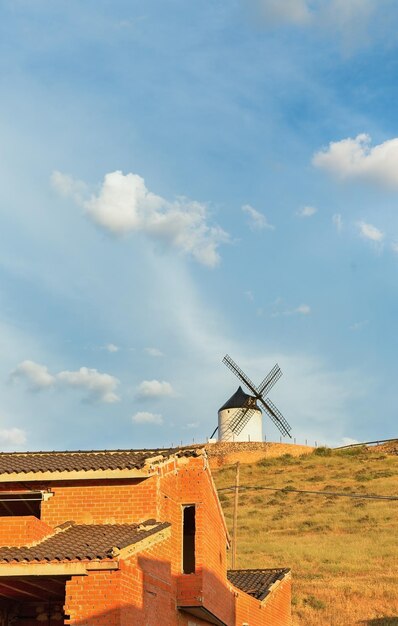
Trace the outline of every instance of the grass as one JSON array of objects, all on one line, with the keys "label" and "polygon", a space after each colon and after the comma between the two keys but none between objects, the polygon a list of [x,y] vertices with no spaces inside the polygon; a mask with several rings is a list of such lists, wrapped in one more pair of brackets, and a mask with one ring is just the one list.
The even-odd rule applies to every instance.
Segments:
[{"label": "grass", "polygon": [[[320,447],[311,455],[299,457],[283,456],[240,467],[240,485],[245,486],[267,486],[284,488],[284,491],[241,490],[239,498],[238,525],[238,567],[291,567],[293,576],[293,613],[295,626],[398,626],[398,541],[398,501],[374,501],[297,493],[293,489],[388,495],[398,495],[398,456],[381,455],[363,448],[344,451],[331,451]],[[212,472],[218,488],[234,485],[235,466],[228,466]],[[220,491],[221,501],[230,531],[232,526],[233,492]]]}]

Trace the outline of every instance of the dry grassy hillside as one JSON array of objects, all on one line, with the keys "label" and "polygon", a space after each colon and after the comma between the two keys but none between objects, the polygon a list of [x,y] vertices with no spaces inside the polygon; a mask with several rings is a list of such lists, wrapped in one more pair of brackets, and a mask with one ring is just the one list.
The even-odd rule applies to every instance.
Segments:
[{"label": "dry grassy hillside", "polygon": [[[293,574],[293,613],[295,626],[349,626],[357,624],[369,626],[398,626],[398,501],[381,501],[296,493],[293,489],[302,489],[348,493],[398,495],[398,456],[381,449],[358,448],[347,451],[335,451],[319,448],[311,454],[300,457],[284,456],[277,458],[264,459],[254,464],[240,466],[240,485],[253,487],[264,486],[287,488],[283,491],[240,490],[239,502],[238,567],[291,567]],[[219,489],[234,485],[235,466],[227,466],[212,472]],[[232,524],[233,492],[220,491],[220,497],[229,528]]]}]

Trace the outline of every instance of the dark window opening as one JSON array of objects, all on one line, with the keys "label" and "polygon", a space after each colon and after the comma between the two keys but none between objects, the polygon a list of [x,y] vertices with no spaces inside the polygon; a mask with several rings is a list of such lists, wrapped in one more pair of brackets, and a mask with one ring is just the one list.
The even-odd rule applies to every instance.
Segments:
[{"label": "dark window opening", "polygon": [[41,492],[17,493],[0,493],[0,517],[13,516],[35,516],[40,520],[42,495]]},{"label": "dark window opening", "polygon": [[195,520],[195,506],[185,506],[183,510],[183,574],[190,574],[195,572],[195,531],[196,527]]}]

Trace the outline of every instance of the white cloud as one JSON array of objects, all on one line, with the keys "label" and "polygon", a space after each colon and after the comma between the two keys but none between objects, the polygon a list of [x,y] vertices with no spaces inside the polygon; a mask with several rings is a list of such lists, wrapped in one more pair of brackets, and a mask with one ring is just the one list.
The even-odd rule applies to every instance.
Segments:
[{"label": "white cloud", "polygon": [[156,414],[149,412],[138,412],[132,416],[132,422],[140,424],[155,424],[160,425],[163,423],[163,419],[160,414]]},{"label": "white cloud", "polygon": [[326,33],[340,34],[344,39],[344,43],[349,48],[360,42],[365,42],[365,37],[371,18],[373,18],[379,3],[375,0],[325,0],[318,2],[311,0],[246,0],[250,6],[254,8],[256,15],[261,18],[265,26],[289,25],[299,27],[306,27],[311,26]]},{"label": "white cloud", "polygon": [[310,306],[306,304],[302,304],[297,307],[293,309],[282,309],[278,308],[280,305],[279,299],[275,304],[276,307],[270,317],[288,316],[301,315],[305,316],[310,314],[311,310]]},{"label": "white cloud", "polygon": [[254,0],[253,3],[266,22],[271,24],[290,23],[296,25],[305,25],[311,20],[311,14],[307,0]]},{"label": "white cloud", "polygon": [[61,385],[73,388],[80,388],[88,392],[88,399],[109,403],[117,402],[120,398],[115,394],[115,390],[119,383],[118,379],[108,374],[99,372],[95,369],[83,367],[76,371],[62,371],[54,375],[50,374],[47,367],[26,359],[21,363],[11,372],[10,377],[12,380],[19,379],[25,380],[32,390],[42,390]]},{"label": "white cloud", "polygon": [[26,443],[27,439],[26,431],[19,428],[15,428],[4,429],[0,429],[0,443],[3,445],[10,446],[23,445]]},{"label": "white cloud", "polygon": [[314,165],[327,171],[341,179],[360,179],[373,182],[388,188],[398,189],[398,138],[394,138],[372,147],[370,135],[361,134],[354,138],[349,138],[335,142],[331,142],[327,148],[316,153],[312,161]]},{"label": "white cloud", "polygon": [[76,180],[70,176],[62,173],[58,171],[54,171],[51,176],[51,182],[53,187],[62,195],[66,197],[72,197],[76,202],[82,201],[83,197],[87,194],[88,189],[86,184],[82,181]]},{"label": "white cloud", "polygon": [[248,204],[242,206],[242,211],[246,213],[249,217],[249,225],[252,230],[261,230],[265,229],[274,230],[274,226],[271,225],[267,220],[266,216]]},{"label": "white cloud", "polygon": [[396,254],[398,254],[398,242],[393,242],[391,245],[391,250]]},{"label": "white cloud", "polygon": [[316,207],[310,206],[305,206],[298,210],[297,214],[299,217],[306,218],[312,217],[318,210]]},{"label": "white cloud", "polygon": [[357,223],[358,229],[361,237],[376,243],[381,243],[384,238],[384,233],[376,227],[371,224],[361,221]]},{"label": "white cloud", "polygon": [[117,352],[121,349],[118,346],[112,343],[110,343],[106,345],[105,348],[108,352],[113,353]]},{"label": "white cloud", "polygon": [[76,181],[77,192],[73,179],[56,171],[52,177],[55,188],[62,193],[69,195],[82,206],[89,217],[98,225],[117,236],[131,232],[142,232],[154,240],[176,249],[185,254],[191,255],[199,262],[209,267],[214,267],[219,261],[218,247],[222,243],[228,241],[228,234],[218,226],[208,225],[207,210],[205,204],[181,197],[171,202],[149,191],[142,176],[130,173],[125,176],[120,170],[106,174],[98,195],[92,195],[87,199],[83,199],[80,181]]},{"label": "white cloud", "polygon": [[26,360],[22,362],[11,372],[10,377],[12,380],[19,379],[25,379],[32,390],[36,390],[45,389],[53,386],[55,382],[55,377],[50,374],[47,367],[30,360]]},{"label": "white cloud", "polygon": [[57,374],[57,379],[68,386],[83,389],[87,391],[91,399],[100,401],[106,403],[114,403],[119,401],[119,397],[115,394],[115,390],[119,383],[118,379],[111,375],[98,372],[98,370],[85,367],[81,367],[78,371],[63,371]]},{"label": "white cloud", "polygon": [[150,356],[155,358],[164,356],[162,352],[158,349],[153,347],[147,347],[146,349],[145,347],[145,352]]},{"label": "white cloud", "polygon": [[303,315],[308,315],[311,313],[311,309],[309,305],[303,304],[302,304],[296,308],[295,311],[297,313]]},{"label": "white cloud", "polygon": [[343,227],[343,222],[341,214],[334,214],[332,217],[332,221],[334,225],[338,232],[342,232],[341,231]]},{"label": "white cloud", "polygon": [[145,380],[141,382],[138,388],[138,396],[142,398],[172,396],[174,393],[172,386],[169,382],[163,381],[159,381],[155,379],[153,380]]},{"label": "white cloud", "polygon": [[350,437],[342,437],[342,445],[344,446],[351,445],[359,443],[359,441]]},{"label": "white cloud", "polygon": [[350,330],[354,331],[355,332],[359,331],[366,327],[368,323],[368,320],[363,320],[354,323],[350,326]]}]

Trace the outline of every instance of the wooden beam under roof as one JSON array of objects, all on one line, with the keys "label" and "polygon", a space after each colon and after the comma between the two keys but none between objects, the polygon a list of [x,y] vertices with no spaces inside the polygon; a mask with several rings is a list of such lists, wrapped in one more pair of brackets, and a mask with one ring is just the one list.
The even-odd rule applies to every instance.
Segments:
[{"label": "wooden beam under roof", "polygon": [[23,577],[19,578],[4,578],[0,579],[0,597],[11,599],[32,599],[42,601],[48,600],[59,601],[63,601],[65,594],[65,586],[67,577],[60,577],[59,579],[42,577],[33,580],[29,577]]}]

